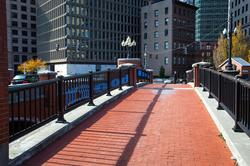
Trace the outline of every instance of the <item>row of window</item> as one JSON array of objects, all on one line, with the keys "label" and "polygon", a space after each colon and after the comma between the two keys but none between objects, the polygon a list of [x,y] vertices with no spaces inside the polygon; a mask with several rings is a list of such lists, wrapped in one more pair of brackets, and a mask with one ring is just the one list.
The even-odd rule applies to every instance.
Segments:
[{"label": "row of window", "polygon": [[[240,5],[241,1],[241,0],[235,0],[235,2],[232,2],[231,5],[232,8],[237,7],[235,6]],[[242,2],[246,1],[244,0],[242,0]]]},{"label": "row of window", "polygon": [[[18,13],[14,12],[11,12],[11,18],[18,19],[20,19],[18,17]],[[21,17],[20,18],[24,20],[28,20],[28,18],[27,14],[22,14],[20,15]],[[36,21],[36,16],[30,16],[30,20],[32,21]]]},{"label": "row of window", "polygon": [[[157,17],[159,16],[160,12],[159,10],[154,10],[154,16]],[[144,19],[147,19],[148,18],[148,14],[146,11],[144,14]],[[165,15],[169,14],[168,13],[168,7],[166,7],[165,10]]]},{"label": "row of window", "polygon": [[[21,43],[24,44],[29,44],[29,40],[25,38],[24,38],[22,39],[21,39]],[[17,44],[19,43],[19,40],[20,38],[12,38],[12,43]],[[33,40],[30,40],[30,44],[35,45],[37,44],[35,43],[37,43],[35,39],[31,39]]]},{"label": "row of window", "polygon": [[14,62],[20,63],[18,62],[20,62],[20,58],[21,56],[21,61],[22,63],[26,61],[27,61],[27,55],[14,55]]},{"label": "row of window", "polygon": [[[28,36],[28,31],[24,30],[21,31],[22,36]],[[17,30],[12,30],[12,35],[14,36],[15,35],[19,35],[19,31]],[[30,36],[32,37],[36,37],[36,32],[32,31],[31,33],[30,31]]]},{"label": "row of window", "polygon": [[[13,46],[12,49],[13,52],[17,52],[21,51],[26,53],[29,52],[29,51],[28,47],[22,47],[20,50],[18,46]],[[32,47],[30,51],[33,52],[31,53],[36,53],[37,52],[37,48],[36,47]]]},{"label": "row of window", "polygon": [[[24,22],[21,22],[20,24],[22,28],[28,28],[28,23]],[[12,27],[19,27],[18,24],[18,22],[16,21],[12,21],[11,24]],[[36,24],[30,24],[30,28],[32,29],[36,29]]]},{"label": "row of window", "polygon": [[250,17],[248,21],[248,16],[246,16],[242,18],[235,21],[234,23],[234,27],[235,27],[240,24],[243,25],[248,24],[246,23],[250,22]]},{"label": "row of window", "polygon": [[[154,50],[159,50],[160,49],[160,45],[159,42],[154,42]],[[163,46],[165,50],[169,49],[169,43],[170,42],[166,41],[164,42],[164,46]],[[147,51],[147,48],[148,46],[145,42],[144,47],[144,51]]]},{"label": "row of window", "polygon": [[[11,4],[10,8],[13,10],[18,10],[18,5],[16,4]],[[27,12],[27,7],[22,5],[21,4],[20,9],[21,11],[26,12]],[[36,8],[35,7],[31,7],[30,10],[30,12],[35,14],[36,12]]]},{"label": "row of window", "polygon": [[[31,5],[36,5],[36,0],[29,0],[29,2]],[[27,3],[28,1],[26,0],[20,0],[22,4],[23,3]],[[17,0],[10,0],[13,2],[17,2]]]},{"label": "row of window", "polygon": [[[159,27],[160,22],[158,21],[160,20],[155,20],[154,23],[154,27]],[[147,29],[148,25],[148,22],[146,21],[144,21],[144,29]],[[169,19],[167,18],[165,18],[164,21],[165,25],[169,25],[168,24]]]},{"label": "row of window", "polygon": [[240,14],[245,14],[243,13],[248,11],[248,4],[244,5],[246,6],[242,6],[242,8],[240,8],[237,10],[235,10],[234,15],[236,17],[242,15]]},{"label": "row of window", "polygon": [[[154,31],[154,38],[159,38],[159,31]],[[164,32],[164,36],[168,36],[168,29],[165,29]],[[144,33],[144,38],[145,40],[148,39],[148,33]]]}]

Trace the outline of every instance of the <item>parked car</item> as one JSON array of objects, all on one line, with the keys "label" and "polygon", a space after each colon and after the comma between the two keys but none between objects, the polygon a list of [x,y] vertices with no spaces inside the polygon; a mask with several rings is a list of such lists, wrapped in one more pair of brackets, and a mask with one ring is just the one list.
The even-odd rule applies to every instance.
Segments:
[{"label": "parked car", "polygon": [[39,79],[38,75],[32,74],[20,74],[22,75],[17,75],[12,79],[11,84],[20,84],[33,83],[39,81]]}]

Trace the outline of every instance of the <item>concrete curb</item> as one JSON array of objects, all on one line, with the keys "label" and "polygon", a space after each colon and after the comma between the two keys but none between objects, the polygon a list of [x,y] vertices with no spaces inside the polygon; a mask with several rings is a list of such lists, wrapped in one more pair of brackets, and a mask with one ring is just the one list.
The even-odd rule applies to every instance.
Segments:
[{"label": "concrete curb", "polygon": [[[25,161],[27,160],[36,154],[41,151],[45,148],[50,144],[54,142],[59,138],[83,122],[95,113],[108,104],[115,101],[121,97],[131,92],[137,88],[132,87],[128,87],[128,88],[124,90],[120,93],[116,95],[111,97],[107,100],[98,105],[91,109],[75,120],[71,122],[64,124],[57,124],[57,126],[60,125],[60,126],[57,131],[57,129],[55,129],[55,131],[53,134],[49,135],[31,148],[30,148],[27,150],[26,150],[19,155],[9,160],[9,165],[13,166],[20,165]],[[138,82],[137,87],[141,87],[147,84],[148,83],[139,83]],[[49,122],[54,125],[56,120]],[[19,144],[22,142],[20,141],[15,144]],[[28,140],[26,139],[28,138],[24,139],[22,140]],[[46,124],[44,127],[46,128]],[[12,145],[13,147],[16,145]]]},{"label": "concrete curb", "polygon": [[[219,130],[224,138],[227,145],[232,153],[233,154],[232,159],[236,160],[238,165],[241,166],[250,166],[249,162],[245,160],[247,154],[243,155],[242,153],[248,150],[246,149],[243,150],[244,146],[245,145],[239,145],[239,143],[237,142],[241,142],[243,141],[235,141],[235,138],[243,137],[243,140],[247,140],[246,137],[249,137],[244,133],[235,133],[231,128],[233,127],[234,123],[233,119],[231,118],[225,110],[217,110],[217,101],[214,99],[208,99],[208,93],[206,92],[201,92],[201,88],[194,88],[197,94],[200,98],[207,109],[208,112]],[[226,122],[228,123],[224,123],[224,121]],[[246,144],[250,144],[248,143],[246,142]]]}]

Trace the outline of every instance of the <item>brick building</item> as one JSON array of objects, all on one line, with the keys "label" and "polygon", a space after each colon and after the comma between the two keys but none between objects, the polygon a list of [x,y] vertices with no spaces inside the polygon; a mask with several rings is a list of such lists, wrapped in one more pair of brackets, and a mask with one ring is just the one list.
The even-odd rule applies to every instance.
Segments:
[{"label": "brick building", "polygon": [[0,164],[3,165],[8,165],[8,141],[9,131],[8,126],[9,128],[8,111],[8,104],[7,106],[8,98],[8,92],[7,88],[8,84],[8,73],[7,66],[8,68],[7,48],[7,38],[6,33],[7,35],[6,24],[6,16],[5,1],[0,1],[0,81],[1,79],[0,88],[0,138]]}]

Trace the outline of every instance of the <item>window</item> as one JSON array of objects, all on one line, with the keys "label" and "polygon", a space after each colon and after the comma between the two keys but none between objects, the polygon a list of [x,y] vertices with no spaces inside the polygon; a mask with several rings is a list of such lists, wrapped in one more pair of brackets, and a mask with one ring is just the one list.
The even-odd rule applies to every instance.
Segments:
[{"label": "window", "polygon": [[24,55],[22,57],[22,62],[23,62],[27,61],[27,57],[28,56]]},{"label": "window", "polygon": [[144,15],[144,19],[147,19],[147,13],[145,11]]},{"label": "window", "polygon": [[168,36],[168,29],[165,29],[164,34],[166,36]]},{"label": "window", "polygon": [[160,43],[156,42],[154,44],[154,50],[159,50],[159,44]]},{"label": "window", "polygon": [[159,16],[159,10],[155,10],[154,12],[154,16],[157,17]]},{"label": "window", "polygon": [[165,18],[165,25],[168,25],[168,18]]},{"label": "window", "polygon": [[23,20],[27,20],[27,15],[26,14],[22,14],[21,17]]},{"label": "window", "polygon": [[22,47],[22,51],[24,52],[28,52],[28,48],[26,47]]},{"label": "window", "polygon": [[164,48],[166,51],[169,47],[169,45],[168,41],[165,41],[164,44]]},{"label": "window", "polygon": [[12,38],[12,43],[18,43],[18,38]]},{"label": "window", "polygon": [[36,16],[31,16],[31,20],[34,21],[36,21]]},{"label": "window", "polygon": [[12,30],[12,35],[18,35],[18,30]]},{"label": "window", "polygon": [[144,25],[145,30],[147,27],[147,22],[145,20]]},{"label": "window", "polygon": [[21,0],[22,3],[26,3],[26,0]]},{"label": "window", "polygon": [[19,62],[19,55],[14,55],[14,62]]},{"label": "window", "polygon": [[36,32],[31,32],[31,36],[34,37],[36,37]]},{"label": "window", "polygon": [[147,39],[147,33],[144,33],[144,39]]},{"label": "window", "polygon": [[37,52],[37,48],[33,47],[32,48],[32,53],[36,53]]},{"label": "window", "polygon": [[17,10],[17,5],[15,4],[11,4],[11,9],[13,10]]},{"label": "window", "polygon": [[165,14],[168,14],[168,7],[166,7],[165,10]]},{"label": "window", "polygon": [[13,27],[17,27],[18,25],[17,21],[12,21],[12,25]]},{"label": "window", "polygon": [[156,54],[155,59],[158,59],[158,55],[157,56]]},{"label": "window", "polygon": [[31,13],[36,13],[36,8],[31,7],[30,9]]},{"label": "window", "polygon": [[22,31],[22,36],[27,36],[28,35],[27,31]]},{"label": "window", "polygon": [[12,19],[13,18],[18,18],[17,13],[13,12],[11,14]]},{"label": "window", "polygon": [[21,11],[25,11],[26,13],[27,9],[26,6],[21,6]]},{"label": "window", "polygon": [[144,44],[144,51],[148,50],[147,49],[147,44]]},{"label": "window", "polygon": [[169,61],[168,57],[165,57],[165,62],[164,60],[165,65],[168,65]]},{"label": "window", "polygon": [[13,46],[12,49],[13,52],[18,52],[19,49],[17,48],[19,47]]},{"label": "window", "polygon": [[156,31],[154,33],[154,38],[158,38],[159,37],[159,33],[160,32]]},{"label": "window", "polygon": [[159,21],[157,20],[155,20],[155,27],[158,27],[159,25]]},{"label": "window", "polygon": [[27,23],[22,23],[22,27],[25,28],[27,28]]},{"label": "window", "polygon": [[22,44],[28,44],[28,40],[26,39],[22,39]]}]

